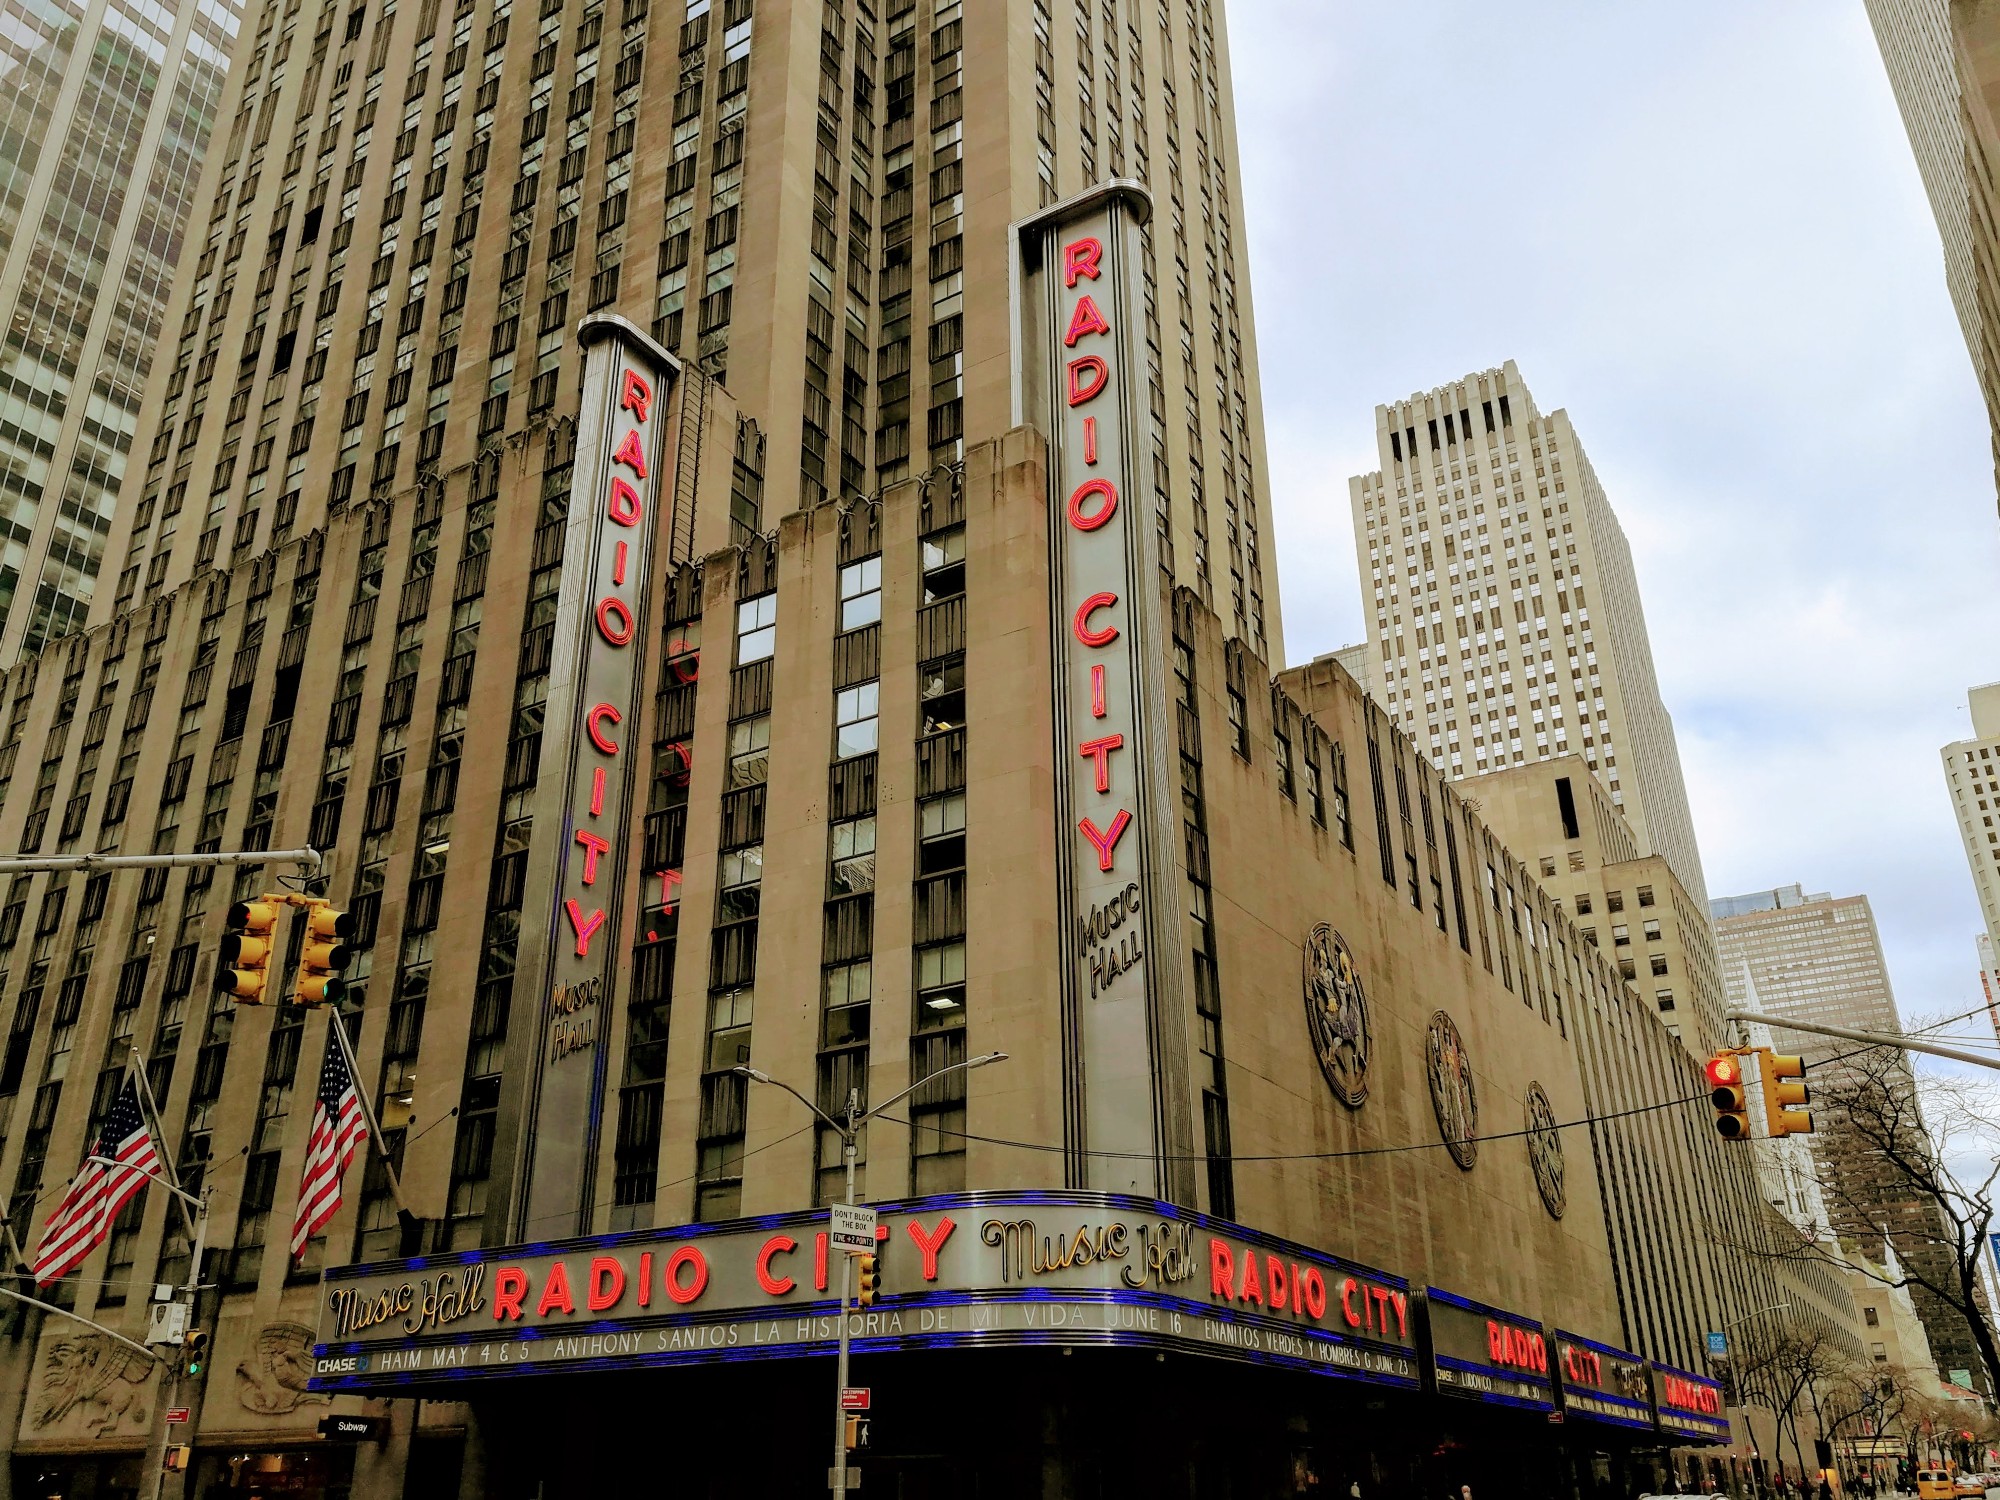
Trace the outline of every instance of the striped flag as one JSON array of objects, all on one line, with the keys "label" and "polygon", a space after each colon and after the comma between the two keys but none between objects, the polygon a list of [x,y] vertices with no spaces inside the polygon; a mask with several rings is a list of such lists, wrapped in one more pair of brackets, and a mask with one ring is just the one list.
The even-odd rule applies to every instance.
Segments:
[{"label": "striped flag", "polygon": [[300,1257],[312,1236],[336,1214],[341,1202],[341,1178],[359,1142],[366,1136],[366,1127],[358,1089],[339,1040],[330,1029],[341,1024],[337,1016],[329,1018],[329,1031],[317,1093],[290,1246],[294,1258]]},{"label": "striped flag", "polygon": [[43,1229],[32,1269],[38,1286],[52,1283],[80,1264],[107,1236],[118,1213],[160,1168],[159,1154],[142,1112],[134,1076],[129,1070],[88,1156],[112,1159],[120,1165],[113,1166],[87,1159]]}]

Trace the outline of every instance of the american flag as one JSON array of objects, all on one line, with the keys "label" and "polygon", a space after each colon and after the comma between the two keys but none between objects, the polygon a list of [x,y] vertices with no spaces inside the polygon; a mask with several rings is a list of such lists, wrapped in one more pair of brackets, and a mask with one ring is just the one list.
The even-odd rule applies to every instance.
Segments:
[{"label": "american flag", "polygon": [[112,1159],[122,1165],[112,1166],[86,1159],[56,1210],[45,1223],[32,1267],[38,1286],[53,1283],[81,1263],[108,1235],[118,1213],[160,1168],[160,1158],[142,1112],[134,1076],[128,1071],[102,1128],[87,1155]]},{"label": "american flag", "polygon": [[330,1017],[325,1057],[320,1076],[291,1241],[292,1256],[300,1257],[312,1236],[336,1214],[341,1202],[341,1178],[359,1142],[366,1136],[366,1127],[358,1090],[339,1041],[330,1030],[341,1023],[337,1017]]}]

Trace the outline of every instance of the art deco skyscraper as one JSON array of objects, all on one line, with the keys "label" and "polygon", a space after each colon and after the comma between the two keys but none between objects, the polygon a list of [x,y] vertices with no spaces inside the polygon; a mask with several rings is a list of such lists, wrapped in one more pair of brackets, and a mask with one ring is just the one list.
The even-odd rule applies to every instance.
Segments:
[{"label": "art deco skyscraper", "polygon": [[242,14],[236,0],[190,0],[177,6],[113,0],[100,10],[76,0],[11,1],[0,29],[0,304],[8,321],[0,365],[0,662],[81,624],[93,593],[210,135]]},{"label": "art deco skyscraper", "polygon": [[1007,225],[1102,178],[1138,178],[1154,195],[1144,257],[1153,501],[1165,514],[1172,564],[1259,654],[1275,659],[1276,594],[1230,82],[1221,6],[1209,0],[1162,7],[1125,0],[572,0],[261,0],[255,42],[230,85],[231,131],[211,173],[212,212],[180,294],[143,466],[111,542],[117,585],[102,592],[105,613],[318,525],[329,510],[396,493],[565,419],[578,399],[570,330],[585,311],[620,313],[724,383],[762,430],[738,502],[742,525],[926,471],[1013,425]]},{"label": "art deco skyscraper", "polygon": [[1542,416],[1512,362],[1375,410],[1381,469],[1349,480],[1373,674],[1371,689],[1441,770],[1456,778],[1576,752],[1597,772],[1638,836],[1640,853],[1663,855],[1699,907],[1707,899],[1672,723],[1660,696],[1630,548],[1565,411]]},{"label": "art deco skyscraper", "polygon": [[[1973,687],[1968,694],[1972,733],[1969,738],[1946,745],[1941,752],[1943,767],[1989,943],[2000,930],[2000,823],[2000,713],[2000,683]],[[1990,965],[1994,945],[1982,948],[1982,983]]]}]

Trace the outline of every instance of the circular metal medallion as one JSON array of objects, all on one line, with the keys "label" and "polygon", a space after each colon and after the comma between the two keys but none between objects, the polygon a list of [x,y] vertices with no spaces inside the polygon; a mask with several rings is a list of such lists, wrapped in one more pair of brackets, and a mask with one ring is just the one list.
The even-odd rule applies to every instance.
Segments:
[{"label": "circular metal medallion", "polygon": [[1473,1069],[1457,1026],[1445,1011],[1437,1010],[1430,1021],[1427,1042],[1427,1070],[1435,1117],[1449,1153],[1462,1170],[1471,1170],[1476,1162],[1478,1113]]},{"label": "circular metal medallion", "polygon": [[1561,1219],[1566,1208],[1565,1163],[1562,1143],[1551,1102],[1539,1081],[1531,1081],[1525,1100],[1526,1138],[1530,1161],[1538,1190],[1551,1217]]},{"label": "circular metal medallion", "polygon": [[1308,1029],[1321,1071],[1334,1096],[1351,1109],[1358,1107],[1367,1099],[1371,1036],[1365,994],[1350,950],[1341,935],[1323,922],[1314,927],[1305,944],[1303,956],[1303,993]]}]

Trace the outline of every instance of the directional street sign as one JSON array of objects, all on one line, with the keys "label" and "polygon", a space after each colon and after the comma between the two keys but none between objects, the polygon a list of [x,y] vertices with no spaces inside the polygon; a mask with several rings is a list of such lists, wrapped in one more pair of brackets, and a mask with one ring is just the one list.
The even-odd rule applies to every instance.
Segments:
[{"label": "directional street sign", "polygon": [[185,1406],[171,1406],[166,1409],[165,1417],[168,1425],[178,1425],[186,1423],[190,1416],[190,1408]]},{"label": "directional street sign", "polygon": [[871,1407],[871,1388],[850,1386],[843,1389],[841,1396],[841,1410],[853,1412],[869,1411]]},{"label": "directional street sign", "polygon": [[833,1249],[857,1253],[869,1253],[875,1250],[877,1243],[877,1213],[873,1208],[836,1204],[830,1208],[830,1244]]},{"label": "directional street sign", "polygon": [[1707,1352],[1711,1357],[1722,1358],[1727,1356],[1726,1332],[1711,1332],[1706,1333]]}]

